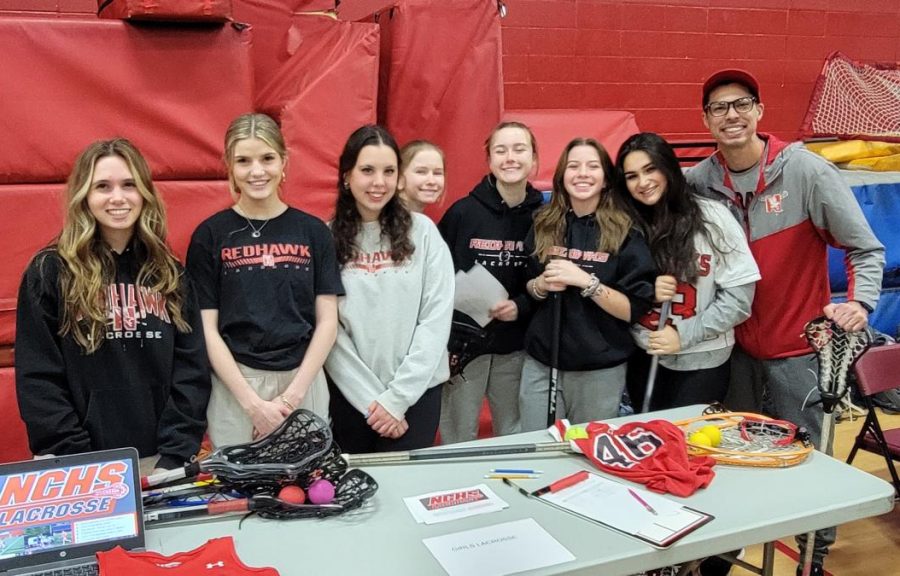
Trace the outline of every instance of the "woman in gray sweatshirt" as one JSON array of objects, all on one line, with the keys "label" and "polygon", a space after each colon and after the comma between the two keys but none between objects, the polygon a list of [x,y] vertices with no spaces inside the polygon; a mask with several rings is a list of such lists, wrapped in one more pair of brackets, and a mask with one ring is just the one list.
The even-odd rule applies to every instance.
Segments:
[{"label": "woman in gray sweatshirt", "polygon": [[339,324],[337,340],[324,366],[329,378],[332,423],[336,441],[347,453],[414,449],[433,445],[440,414],[440,385],[449,378],[447,347],[453,308],[454,271],[450,253],[434,224],[425,216],[408,212],[396,192],[401,169],[399,150],[394,138],[380,126],[366,125],[351,134],[339,160],[338,196],[332,228],[346,296],[339,299]]}]

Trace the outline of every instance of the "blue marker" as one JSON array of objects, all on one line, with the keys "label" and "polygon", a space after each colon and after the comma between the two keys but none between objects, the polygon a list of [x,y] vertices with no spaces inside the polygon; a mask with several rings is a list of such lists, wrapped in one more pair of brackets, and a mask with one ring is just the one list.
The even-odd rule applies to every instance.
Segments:
[{"label": "blue marker", "polygon": [[492,469],[491,472],[493,474],[541,474],[544,472],[539,470],[525,469]]}]

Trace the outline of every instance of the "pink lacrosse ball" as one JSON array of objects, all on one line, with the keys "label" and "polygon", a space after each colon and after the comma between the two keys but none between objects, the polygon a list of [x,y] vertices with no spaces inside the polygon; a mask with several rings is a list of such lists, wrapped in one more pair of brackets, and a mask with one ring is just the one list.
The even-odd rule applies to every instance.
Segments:
[{"label": "pink lacrosse ball", "polygon": [[325,479],[318,479],[311,484],[306,491],[310,502],[314,504],[328,504],[334,499],[335,493],[335,488],[332,483]]}]

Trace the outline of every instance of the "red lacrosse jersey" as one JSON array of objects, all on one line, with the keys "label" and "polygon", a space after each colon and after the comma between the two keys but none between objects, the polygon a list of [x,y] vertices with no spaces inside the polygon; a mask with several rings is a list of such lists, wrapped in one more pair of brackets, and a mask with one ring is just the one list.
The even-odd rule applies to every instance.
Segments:
[{"label": "red lacrosse jersey", "polygon": [[231,537],[210,539],[206,544],[191,551],[167,556],[152,552],[128,552],[120,547],[104,552],[97,552],[100,576],[121,576],[126,574],[130,576],[200,576],[204,575],[215,576],[280,576],[275,568],[252,568],[245,565],[238,557]]},{"label": "red lacrosse jersey", "polygon": [[[576,450],[582,453],[597,467],[603,471],[631,481],[644,484],[652,491],[685,497],[708,485],[715,475],[713,468],[715,460],[709,456],[690,457],[687,452],[687,445],[683,431],[672,423],[664,420],[652,420],[645,422],[632,422],[617,426],[601,422],[591,422],[586,427],[588,438],[569,440]],[[569,424],[567,420],[560,420],[548,431],[557,439],[563,439]]]}]

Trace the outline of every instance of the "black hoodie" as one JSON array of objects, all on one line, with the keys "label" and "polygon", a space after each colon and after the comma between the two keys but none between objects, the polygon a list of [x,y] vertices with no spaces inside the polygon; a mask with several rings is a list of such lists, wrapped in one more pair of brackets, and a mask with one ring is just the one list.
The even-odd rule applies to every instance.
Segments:
[{"label": "black hoodie", "polygon": [[[449,246],[456,270],[469,270],[476,262],[482,265],[502,284],[518,307],[518,320],[511,322],[492,321],[487,327],[493,338],[489,353],[506,354],[522,349],[524,336],[530,314],[531,301],[525,291],[529,253],[524,250],[524,240],[531,226],[533,213],[543,202],[542,194],[528,183],[524,202],[510,208],[503,200],[496,186],[494,176],[488,175],[475,187],[469,195],[456,201],[445,214],[437,226]],[[461,312],[455,312],[456,317],[462,316]]]},{"label": "black hoodie", "polygon": [[103,344],[89,355],[71,337],[58,334],[64,308],[59,288],[59,269],[63,264],[54,248],[38,253],[26,271],[18,295],[15,371],[19,408],[27,429],[32,453],[61,455],[128,446],[135,447],[142,458],[160,453],[159,467],[174,468],[188,462],[197,452],[206,427],[206,409],[210,391],[208,364],[200,315],[195,295],[186,288],[182,315],[192,327],[191,333],[179,333],[165,308],[165,299],[157,293],[135,284],[140,258],[131,246],[115,258],[115,279],[105,290],[110,319]]},{"label": "black hoodie", "polygon": [[[587,272],[595,274],[604,285],[623,293],[631,303],[631,321],[627,322],[617,319],[599,307],[592,299],[582,297],[580,288],[570,287],[558,294],[562,299],[559,369],[571,371],[586,371],[613,367],[626,361],[635,347],[629,328],[630,324],[643,316],[652,306],[656,268],[645,240],[637,231],[631,230],[616,255],[597,251],[600,230],[593,213],[579,218],[570,210],[566,216],[566,257]],[[551,362],[553,295],[547,299],[535,304],[531,321],[526,334],[525,351],[541,363],[549,366]],[[543,273],[544,266],[533,256],[529,264],[529,279]],[[533,254],[535,245],[533,229],[526,240],[526,249]]]}]

